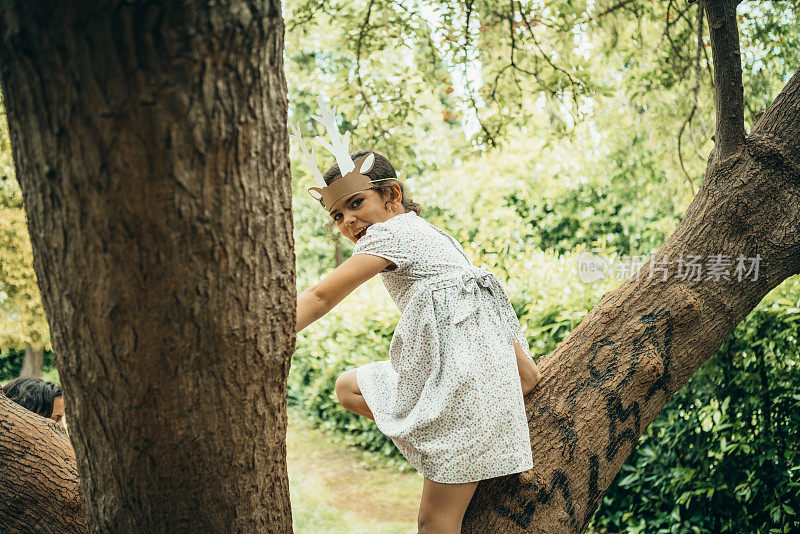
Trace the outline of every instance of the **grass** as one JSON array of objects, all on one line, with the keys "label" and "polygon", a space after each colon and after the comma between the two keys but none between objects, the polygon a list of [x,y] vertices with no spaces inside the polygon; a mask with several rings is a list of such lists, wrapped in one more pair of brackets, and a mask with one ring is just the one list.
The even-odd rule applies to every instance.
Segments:
[{"label": "grass", "polygon": [[344,532],[356,534],[414,534],[418,531],[416,522],[423,481],[422,476],[416,472],[405,473],[386,467],[362,454],[359,450],[343,443],[338,443],[325,431],[313,428],[296,410],[289,409],[287,439],[287,460],[294,533],[337,534]]}]

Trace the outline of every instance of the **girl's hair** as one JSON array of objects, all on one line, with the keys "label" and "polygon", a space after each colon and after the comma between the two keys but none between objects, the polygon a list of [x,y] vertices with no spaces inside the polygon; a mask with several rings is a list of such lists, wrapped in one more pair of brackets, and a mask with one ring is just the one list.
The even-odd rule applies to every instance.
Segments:
[{"label": "girl's hair", "polygon": [[[397,180],[396,171],[387,158],[377,152],[368,150],[360,150],[350,154],[350,158],[355,162],[360,157],[371,152],[375,153],[375,160],[373,166],[365,175],[372,180],[392,178],[391,179],[375,183],[371,189],[375,189],[380,195],[383,200],[388,198],[387,202],[395,199],[395,193],[390,184],[395,183],[399,185],[402,197],[401,205],[406,212],[413,211],[419,216],[421,205],[406,197],[403,183]],[[334,163],[323,175],[326,185],[330,185],[334,181],[342,177],[338,164]],[[325,227],[327,235],[335,240],[339,239],[339,232],[334,232],[333,227],[337,224],[331,220]]]},{"label": "girl's hair", "polygon": [[36,378],[18,378],[11,381],[2,388],[5,395],[10,400],[31,411],[47,418],[51,417],[55,398],[62,397],[62,390],[58,385]]}]

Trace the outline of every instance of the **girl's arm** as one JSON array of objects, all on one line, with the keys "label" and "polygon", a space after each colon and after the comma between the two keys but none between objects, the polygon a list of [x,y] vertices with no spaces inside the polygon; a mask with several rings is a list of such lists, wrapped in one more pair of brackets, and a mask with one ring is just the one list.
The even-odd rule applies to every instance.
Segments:
[{"label": "girl's arm", "polygon": [[352,256],[312,287],[300,293],[297,298],[297,309],[296,332],[299,332],[331,310],[337,304],[360,285],[394,263],[379,256],[359,253]]}]

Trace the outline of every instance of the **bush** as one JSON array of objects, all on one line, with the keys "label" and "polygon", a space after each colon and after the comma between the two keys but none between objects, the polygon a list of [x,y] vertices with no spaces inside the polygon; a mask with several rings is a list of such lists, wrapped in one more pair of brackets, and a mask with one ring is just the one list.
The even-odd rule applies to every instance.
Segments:
[{"label": "bush", "polygon": [[[4,383],[14,378],[18,377],[22,367],[25,353],[24,349],[9,348],[0,351],[0,383]],[[44,379],[53,381],[54,378],[57,383],[57,374],[53,355],[52,351],[45,350],[43,356],[42,373]]]},{"label": "bush", "polygon": [[776,290],[741,323],[719,349],[673,397],[642,436],[637,446],[606,493],[593,521],[595,527],[622,532],[704,533],[721,532],[784,533],[800,531],[800,355],[797,347],[800,336],[800,280],[795,277]]},{"label": "bush", "polygon": [[0,354],[0,382],[5,382],[19,376],[24,357],[25,351],[12,348],[1,351]]}]

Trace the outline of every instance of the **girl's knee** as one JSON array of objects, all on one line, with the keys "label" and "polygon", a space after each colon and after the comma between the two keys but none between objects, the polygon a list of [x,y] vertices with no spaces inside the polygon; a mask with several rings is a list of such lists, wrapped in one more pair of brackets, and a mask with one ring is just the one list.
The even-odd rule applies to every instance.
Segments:
[{"label": "girl's knee", "polygon": [[436,483],[424,477],[423,491],[418,518],[418,533],[456,533],[460,532],[464,514],[476,490],[478,482],[458,484],[452,484]]},{"label": "girl's knee", "polygon": [[349,389],[347,384],[347,380],[344,373],[338,376],[335,382],[334,389],[338,400],[341,404],[346,399],[349,394]]},{"label": "girl's knee", "polygon": [[342,406],[357,391],[356,374],[356,369],[351,369],[340,374],[336,379],[334,388],[337,398]]},{"label": "girl's knee", "polygon": [[461,532],[462,518],[447,517],[440,514],[438,515],[430,515],[424,516],[420,515],[417,522],[418,526],[418,534],[441,534],[450,533],[457,534]]}]

